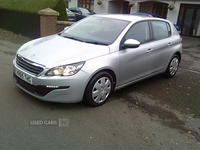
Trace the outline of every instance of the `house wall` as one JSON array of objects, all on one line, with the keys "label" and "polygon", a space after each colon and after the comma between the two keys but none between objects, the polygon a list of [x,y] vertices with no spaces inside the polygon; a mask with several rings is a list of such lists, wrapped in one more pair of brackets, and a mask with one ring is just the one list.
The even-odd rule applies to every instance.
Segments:
[{"label": "house wall", "polygon": [[78,5],[78,0],[70,0],[72,1],[68,1],[68,8],[73,7],[77,7]]},{"label": "house wall", "polygon": [[[175,4],[173,1],[169,0],[152,0],[150,1],[155,1],[171,4],[171,3],[175,5],[175,9],[171,11],[169,9],[167,13],[167,17],[166,19],[171,21],[172,23],[176,24],[178,19],[179,11],[181,3],[182,4],[200,4],[200,1],[198,0],[192,0],[188,1],[184,0],[180,1],[176,0]],[[150,4],[153,2],[148,2],[148,0],[137,0],[135,3],[135,7],[134,5],[131,9],[131,12],[130,13],[138,12],[141,11],[141,12],[146,8],[141,8],[140,5],[141,2],[147,2],[146,10],[147,9],[149,9],[150,12],[152,9],[151,5]],[[150,7],[148,7],[149,4]]]},{"label": "house wall", "polygon": [[[162,2],[165,3],[169,4],[173,3],[175,5],[175,9],[171,11],[169,9],[167,13],[167,18],[165,18],[169,20],[173,23],[176,24],[177,22],[179,11],[181,3],[184,4],[200,4],[200,0],[189,0],[191,1],[181,0],[183,1],[176,0],[175,3],[171,0],[138,0],[137,1],[135,0],[135,5],[130,9],[130,13],[138,12],[145,8],[141,8],[141,10],[140,9],[140,3],[142,2],[146,2],[150,1],[151,2],[147,3],[148,6],[148,3],[150,7],[147,6],[146,8],[149,9],[150,12],[152,8],[150,4],[152,4],[152,1]],[[134,1],[132,0],[102,0],[102,4],[100,5],[97,4],[97,0],[94,0],[94,12],[99,13],[122,13],[123,5],[123,1]],[[77,7],[78,5],[78,0],[70,0],[72,1],[68,3],[69,7]]]},{"label": "house wall", "polygon": [[108,5],[109,1],[108,0],[104,0],[102,4],[100,5],[97,4],[97,0],[94,0],[94,12],[97,13],[108,13]]},{"label": "house wall", "polygon": [[[192,1],[176,1],[174,5],[175,5],[175,9],[171,11],[169,10],[168,9],[167,18],[165,19],[167,19],[174,23],[175,25],[177,22],[179,13],[180,5],[183,4],[200,4],[200,1],[194,1],[190,0]],[[172,3],[169,3],[169,1],[165,1],[167,2],[170,4]]]}]

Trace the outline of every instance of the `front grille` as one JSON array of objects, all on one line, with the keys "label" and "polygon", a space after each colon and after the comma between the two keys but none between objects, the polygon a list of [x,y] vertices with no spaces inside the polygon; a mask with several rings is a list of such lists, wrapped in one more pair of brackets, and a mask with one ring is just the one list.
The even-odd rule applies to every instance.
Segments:
[{"label": "front grille", "polygon": [[33,62],[26,59],[21,56],[17,55],[16,62],[18,66],[28,71],[29,72],[34,74],[37,75],[43,71],[45,69],[40,65],[38,64]]},{"label": "front grille", "polygon": [[40,85],[36,86],[28,83],[18,77],[14,74],[13,73],[13,77],[17,83],[18,84],[23,88],[31,93],[32,93],[39,96],[44,96],[50,92],[56,89],[66,89],[70,87],[68,86],[64,86],[57,88],[48,88],[45,86]]}]

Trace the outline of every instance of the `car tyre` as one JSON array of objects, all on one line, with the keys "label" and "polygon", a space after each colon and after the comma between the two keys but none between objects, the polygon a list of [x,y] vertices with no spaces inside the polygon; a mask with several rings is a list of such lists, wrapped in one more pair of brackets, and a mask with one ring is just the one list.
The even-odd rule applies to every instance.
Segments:
[{"label": "car tyre", "polygon": [[164,74],[165,77],[170,78],[171,78],[177,73],[180,61],[180,60],[179,56],[175,54],[170,61],[170,62],[166,71]]},{"label": "car tyre", "polygon": [[112,76],[109,73],[105,72],[101,72],[97,74],[91,79],[86,88],[84,96],[84,100],[89,106],[93,106],[94,107],[99,106],[105,103],[113,90],[114,84]]}]

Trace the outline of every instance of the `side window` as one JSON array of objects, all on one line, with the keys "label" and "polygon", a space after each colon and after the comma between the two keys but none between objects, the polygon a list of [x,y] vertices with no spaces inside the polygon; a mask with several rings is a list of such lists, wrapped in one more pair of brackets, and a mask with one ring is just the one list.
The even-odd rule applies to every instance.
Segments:
[{"label": "side window", "polygon": [[154,40],[157,40],[166,38],[170,36],[171,36],[171,31],[170,26],[167,22],[159,21],[152,21],[152,25],[154,36]]},{"label": "side window", "polygon": [[171,29],[169,24],[167,23],[168,35],[169,36],[171,36]]},{"label": "side window", "polygon": [[133,39],[138,40],[141,44],[149,41],[150,40],[149,27],[148,22],[146,21],[142,22],[140,22],[133,25],[130,29],[125,36],[125,40],[129,39]]}]

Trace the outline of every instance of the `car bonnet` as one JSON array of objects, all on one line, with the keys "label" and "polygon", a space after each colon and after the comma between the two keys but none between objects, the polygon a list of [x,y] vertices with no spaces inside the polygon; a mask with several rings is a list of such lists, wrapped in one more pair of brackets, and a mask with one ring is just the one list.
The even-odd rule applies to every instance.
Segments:
[{"label": "car bonnet", "polygon": [[54,67],[56,66],[69,64],[89,60],[87,59],[92,59],[104,55],[109,54],[109,46],[91,44],[73,40],[56,35],[52,35],[54,36],[50,36],[31,41],[25,44],[18,50],[17,54],[18,54],[27,59],[34,62],[45,66],[48,68]]}]

